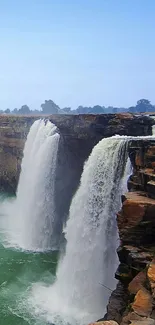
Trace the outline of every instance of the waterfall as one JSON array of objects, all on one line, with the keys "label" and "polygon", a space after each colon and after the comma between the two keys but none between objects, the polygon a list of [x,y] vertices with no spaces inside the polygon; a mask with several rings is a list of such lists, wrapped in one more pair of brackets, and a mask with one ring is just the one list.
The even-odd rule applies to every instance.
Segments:
[{"label": "waterfall", "polygon": [[[152,135],[155,136],[155,125],[152,125]],[[155,120],[155,116],[151,116],[152,119]]]},{"label": "waterfall", "polygon": [[38,120],[33,123],[30,129],[25,145],[19,181],[16,198],[9,208],[10,225],[9,238],[10,245],[19,247],[25,250],[42,251],[50,249],[52,244],[55,245],[55,237],[54,233],[55,219],[54,190],[55,175],[57,156],[59,137],[59,135],[56,131],[56,126],[48,121]]},{"label": "waterfall", "polygon": [[97,320],[99,318],[103,317],[110,293],[109,289],[113,290],[116,284],[114,276],[118,263],[116,248],[119,245],[116,220],[116,213],[120,210],[121,202],[122,186],[121,181],[125,168],[127,157],[126,151],[127,141],[125,137],[117,136],[101,140],[94,148],[89,158],[85,164],[79,187],[72,201],[69,214],[69,218],[65,230],[65,234],[67,242],[65,256],[59,263],[56,282],[48,288],[40,284],[35,284],[32,289],[29,305],[33,313],[41,314],[50,322],[55,324],[66,323],[75,324],[76,322],[82,324]]},{"label": "waterfall", "polygon": [[132,165],[129,157],[128,157],[125,169],[123,178],[122,183],[122,193],[128,192],[128,182],[129,178],[132,174]]}]

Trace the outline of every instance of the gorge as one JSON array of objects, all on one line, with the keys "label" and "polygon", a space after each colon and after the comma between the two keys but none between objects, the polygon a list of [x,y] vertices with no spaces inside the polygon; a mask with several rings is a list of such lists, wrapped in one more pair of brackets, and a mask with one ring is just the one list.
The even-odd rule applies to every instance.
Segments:
[{"label": "gorge", "polygon": [[[25,146],[24,153],[16,198],[3,199],[1,203],[1,251],[3,255],[2,269],[6,267],[6,261],[10,266],[10,256],[13,278],[2,275],[3,280],[0,295],[3,302],[2,314],[3,324],[9,324],[9,317],[12,324],[85,324],[104,316],[111,290],[115,288],[116,282],[114,274],[119,263],[117,258],[116,249],[119,245],[116,220],[115,216],[121,207],[121,195],[126,189],[126,181],[131,171],[128,153],[133,167],[133,175],[128,183],[130,190],[141,190],[153,197],[153,177],[148,173],[143,176],[140,184],[137,164],[151,168],[153,173],[154,151],[150,151],[151,158],[148,158],[148,152],[155,142],[151,136],[153,121],[148,117],[135,117],[130,114],[125,115],[77,117],[49,117],[50,122],[42,120],[27,122],[27,132],[32,124]],[[5,162],[9,161],[10,156],[17,156],[16,173],[16,178],[12,175],[13,170],[6,163],[7,175],[1,171],[1,190],[16,190],[21,155],[21,147],[15,150],[15,144],[19,141],[8,141],[9,136],[8,125],[0,127],[0,131],[3,136],[1,142],[1,156],[6,158]],[[119,269],[127,264],[123,252],[129,232],[124,234],[122,229],[123,217],[121,212],[118,216],[119,235],[124,246],[119,248],[119,257],[123,265],[119,266],[115,277],[122,282],[121,274],[125,274]],[[123,312],[118,309],[112,293],[105,318],[120,322],[126,309],[123,304]],[[57,243],[64,247],[58,260],[55,244],[52,240],[56,233],[58,239]],[[131,237],[135,243],[139,241],[135,228]],[[12,232],[16,239],[21,237],[18,243],[9,239]],[[18,228],[18,236],[15,228],[15,222],[10,217],[11,213],[17,222]],[[126,200],[130,200],[124,192],[123,201],[123,206]],[[129,298],[127,293],[127,300],[123,302],[128,304]],[[148,227],[149,232],[150,223],[145,223]],[[122,290],[127,290],[125,285]],[[20,124],[19,120],[15,122]]]}]

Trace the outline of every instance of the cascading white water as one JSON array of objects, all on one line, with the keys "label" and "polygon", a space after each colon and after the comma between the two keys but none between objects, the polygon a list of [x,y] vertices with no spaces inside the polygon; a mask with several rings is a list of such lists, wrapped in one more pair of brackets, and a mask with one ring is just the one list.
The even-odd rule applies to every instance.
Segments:
[{"label": "cascading white water", "polygon": [[[152,125],[152,135],[155,136],[155,125]],[[151,116],[152,119],[155,120],[155,116]]]},{"label": "cascading white water", "polygon": [[89,158],[84,167],[79,188],[76,193],[72,201],[70,209],[69,218],[65,230],[67,242],[65,257],[60,261],[57,272],[57,280],[52,286],[48,288],[38,284],[34,285],[29,302],[29,306],[33,307],[33,313],[37,314],[41,313],[51,322],[57,324],[66,322],[72,324],[79,323],[83,324],[97,319],[103,316],[110,293],[107,288],[114,289],[116,282],[114,278],[114,274],[116,270],[118,261],[116,251],[116,247],[119,245],[116,221],[116,214],[120,208],[122,188],[121,181],[127,158],[126,151],[126,146],[127,142],[125,138],[117,136],[110,138],[104,139],[95,146]]},{"label": "cascading white water", "polygon": [[51,249],[51,244],[55,242],[53,237],[55,217],[54,192],[54,187],[56,164],[59,138],[59,134],[56,131],[56,126],[48,121],[38,120],[33,123],[30,129],[25,145],[18,188],[17,191],[17,196],[14,202],[9,206],[9,210],[7,212],[9,215],[9,239],[10,245],[17,246],[26,250],[43,251]]},{"label": "cascading white water", "polygon": [[124,173],[124,176],[122,182],[122,191],[123,193],[128,192],[128,185],[127,187],[128,183],[128,180],[130,176],[132,173],[132,165],[129,157],[128,157]]}]

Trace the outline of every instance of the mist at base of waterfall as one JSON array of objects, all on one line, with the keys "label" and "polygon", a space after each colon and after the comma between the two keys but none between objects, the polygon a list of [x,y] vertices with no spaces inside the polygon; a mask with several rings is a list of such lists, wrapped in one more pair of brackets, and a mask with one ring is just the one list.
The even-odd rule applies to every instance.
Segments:
[{"label": "mist at base of waterfall", "polygon": [[[53,314],[52,316],[45,314],[44,309],[45,305],[49,303],[49,307],[51,307],[46,292],[51,285],[55,283],[56,277],[56,271],[59,255],[58,251],[37,252],[27,251],[13,245],[10,241],[11,235],[9,236],[8,224],[9,220],[6,221],[6,215],[3,213],[5,208],[15,200],[14,196],[11,198],[3,194],[0,197],[0,324],[7,325],[48,325],[52,324]],[[81,323],[82,319],[82,315],[80,315],[80,310],[77,312],[71,309],[63,312],[62,313],[63,305],[60,305],[60,301],[56,301],[54,296],[52,300],[53,308],[55,311],[55,320],[57,324],[68,324],[72,325]],[[42,308],[36,306],[32,293],[33,289],[39,295],[36,299],[40,298],[43,302]],[[44,286],[44,289],[40,291],[40,286]],[[71,319],[75,321],[70,323]],[[75,316],[75,315],[77,315],[77,320]]]},{"label": "mist at base of waterfall", "polygon": [[13,202],[15,198],[8,197],[8,194],[1,194],[0,197],[0,323],[3,325],[45,325],[50,324],[41,318],[29,311],[28,305],[27,301],[28,301],[33,283],[40,281],[47,285],[49,285],[55,281],[55,275],[58,257],[58,251],[42,252],[34,252],[24,251],[18,248],[12,247],[9,241],[8,219],[6,223],[6,216],[4,213],[4,205],[5,207]]}]

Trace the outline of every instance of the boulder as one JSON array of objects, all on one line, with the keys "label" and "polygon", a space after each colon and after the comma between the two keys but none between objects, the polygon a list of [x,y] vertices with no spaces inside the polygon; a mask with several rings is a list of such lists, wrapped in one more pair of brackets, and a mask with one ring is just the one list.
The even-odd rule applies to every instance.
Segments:
[{"label": "boulder", "polygon": [[153,260],[150,264],[148,268],[147,275],[149,280],[151,284],[151,286],[154,286],[155,284],[155,260]]},{"label": "boulder", "polygon": [[134,312],[141,316],[144,316],[149,317],[151,314],[153,306],[152,303],[152,298],[150,292],[143,287],[137,293],[135,297],[134,301],[132,305],[132,310],[133,308]]},{"label": "boulder", "polygon": [[119,324],[115,321],[111,320],[107,321],[101,321],[88,324],[90,325],[117,325]]},{"label": "boulder", "polygon": [[151,318],[146,318],[142,320],[134,320],[129,324],[132,325],[155,325],[155,320]]},{"label": "boulder", "polygon": [[133,312],[129,312],[126,316],[124,316],[121,322],[121,325],[127,325],[133,322],[133,323],[137,321],[143,321],[147,319],[147,317],[140,316],[136,313],[132,311]]},{"label": "boulder", "polygon": [[145,193],[141,192],[127,192],[123,197],[123,201],[122,210],[118,214],[117,219],[119,231],[120,238],[124,244],[130,244],[136,246],[148,244],[152,244],[154,242],[155,232],[155,217],[154,219],[155,211],[155,200],[147,197]]},{"label": "boulder", "polygon": [[146,273],[143,271],[142,271],[138,273],[129,284],[128,287],[128,291],[129,289],[130,294],[137,294],[138,291],[144,287],[144,284],[146,280]]},{"label": "boulder", "polygon": [[[150,285],[152,293],[152,296],[154,300],[155,298],[155,259],[153,259],[153,260],[150,264],[148,268],[147,275],[147,276],[149,280]],[[153,313],[154,317],[152,318],[155,318],[155,310],[153,310]]]},{"label": "boulder", "polygon": [[116,289],[113,291],[110,297],[109,302],[107,308],[107,312],[105,316],[104,320],[113,320],[119,323],[120,324],[122,316],[125,310],[129,299],[129,295],[127,290],[123,285],[121,282],[118,282]]}]

